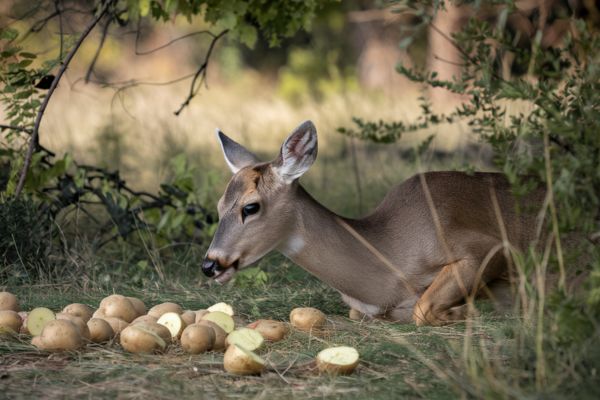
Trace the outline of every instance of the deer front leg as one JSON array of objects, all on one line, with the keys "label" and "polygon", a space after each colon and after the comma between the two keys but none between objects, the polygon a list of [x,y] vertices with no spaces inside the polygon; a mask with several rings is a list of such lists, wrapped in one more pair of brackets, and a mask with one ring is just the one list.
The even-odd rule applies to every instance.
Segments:
[{"label": "deer front leg", "polygon": [[456,321],[464,320],[467,316],[468,309],[468,305],[464,303],[468,295],[472,293],[473,287],[479,287],[480,282],[475,282],[478,278],[477,268],[471,260],[464,259],[444,266],[430,285],[417,302],[412,313],[412,317],[417,326],[428,325],[442,325]]}]

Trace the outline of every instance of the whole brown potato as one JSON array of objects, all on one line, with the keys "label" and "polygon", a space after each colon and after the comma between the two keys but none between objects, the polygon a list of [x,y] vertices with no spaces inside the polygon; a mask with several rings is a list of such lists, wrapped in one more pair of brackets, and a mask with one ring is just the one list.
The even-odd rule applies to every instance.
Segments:
[{"label": "whole brown potato", "polygon": [[125,350],[134,353],[152,353],[161,351],[165,349],[166,344],[162,338],[153,332],[144,328],[138,324],[136,325],[129,326],[122,331],[120,337],[120,343]]},{"label": "whole brown potato", "polygon": [[143,301],[135,297],[127,297],[127,298],[131,303],[135,309],[138,316],[141,316],[146,314],[147,310],[146,306]]},{"label": "whole brown potato", "polygon": [[297,329],[302,331],[309,332],[312,330],[318,330],[324,327],[326,321],[326,317],[324,313],[319,310],[315,308],[310,307],[294,308],[290,314],[290,321],[292,325]]},{"label": "whole brown potato", "polygon": [[119,318],[111,317],[105,317],[101,319],[103,319],[107,322],[108,322],[111,327],[116,335],[119,335],[123,329],[124,330],[129,324],[129,323]]},{"label": "whole brown potato", "polygon": [[227,334],[220,326],[215,323],[211,321],[205,320],[201,320],[196,324],[209,327],[213,329],[215,333],[215,340],[213,345],[212,350],[219,351],[226,349],[225,341],[226,343]]},{"label": "whole brown potato", "polygon": [[52,351],[76,350],[80,348],[85,344],[79,330],[70,320],[58,319],[49,322],[45,325],[40,335],[32,340],[32,344],[41,349],[41,350]]},{"label": "whole brown potato", "polygon": [[141,315],[131,322],[131,324],[144,323],[151,322],[155,323],[157,320],[158,319],[154,317],[149,315]]},{"label": "whole brown potato", "polygon": [[184,351],[193,354],[199,354],[212,349],[215,341],[215,330],[208,326],[197,324],[192,324],[185,328],[181,336],[181,345]]},{"label": "whole brown potato", "polygon": [[184,321],[186,326],[194,324],[196,320],[196,312],[191,310],[185,310],[181,315],[182,320]]},{"label": "whole brown potato", "polygon": [[223,360],[224,364],[224,368],[227,372],[240,375],[249,375],[260,374],[265,367],[264,361],[254,353],[243,349],[235,344],[228,347]]},{"label": "whole brown potato", "polygon": [[88,327],[85,321],[81,318],[75,315],[66,313],[56,313],[56,319],[61,319],[70,321],[78,328],[83,339],[90,340],[91,335]]},{"label": "whole brown potato", "polygon": [[3,291],[5,292],[0,292],[0,311],[7,310],[18,312],[20,311],[20,309],[17,297],[13,294],[9,292]]},{"label": "whole brown potato", "polygon": [[288,328],[287,324],[280,321],[261,319],[251,324],[248,325],[248,327],[257,331],[262,335],[264,339],[272,342],[276,342],[282,340],[286,336],[288,332]]},{"label": "whole brown potato", "polygon": [[143,328],[153,332],[159,336],[164,340],[166,344],[172,343],[172,335],[168,328],[163,325],[156,323],[158,322],[149,321],[147,322],[143,322],[136,324]]},{"label": "whole brown potato", "polygon": [[18,333],[20,329],[22,324],[22,320],[18,313],[12,310],[0,310],[0,334],[5,333],[9,333],[14,334]]},{"label": "whole brown potato", "polygon": [[101,310],[106,317],[112,317],[121,319],[129,323],[135,319],[138,315],[137,311],[131,302],[127,297],[121,295],[115,294],[116,295],[111,295],[103,299],[100,304],[99,310]]},{"label": "whole brown potato", "polygon": [[115,336],[115,334],[110,324],[106,321],[102,319],[96,318],[91,318],[87,323],[88,328],[90,332],[90,340],[95,343],[102,343],[108,341]]},{"label": "whole brown potato", "polygon": [[74,315],[81,318],[86,323],[91,319],[94,312],[92,308],[84,304],[78,303],[74,303],[66,306],[61,312],[64,313]]},{"label": "whole brown potato", "polygon": [[150,315],[158,319],[164,314],[168,312],[173,312],[178,314],[182,314],[183,310],[181,306],[175,303],[170,302],[166,302],[154,306],[148,311],[148,315]]}]

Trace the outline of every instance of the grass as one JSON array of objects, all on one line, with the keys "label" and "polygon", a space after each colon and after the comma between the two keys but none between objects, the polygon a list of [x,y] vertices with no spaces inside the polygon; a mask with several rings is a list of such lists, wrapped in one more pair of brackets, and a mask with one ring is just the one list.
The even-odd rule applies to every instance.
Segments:
[{"label": "grass", "polygon": [[[57,311],[71,302],[82,302],[96,307],[103,297],[113,292],[141,297],[149,306],[165,301],[174,301],[189,309],[205,308],[218,301],[225,301],[233,305],[242,320],[248,322],[260,318],[287,320],[292,307],[315,306],[327,313],[331,328],[324,336],[314,336],[294,330],[284,341],[268,345],[261,353],[268,363],[267,371],[260,377],[239,377],[225,373],[222,367],[222,353],[211,352],[199,355],[188,355],[175,345],[162,355],[134,355],[124,352],[118,343],[91,345],[81,352],[51,354],[40,352],[30,345],[28,337],[20,337],[18,341],[4,340],[0,342],[0,378],[3,388],[3,395],[9,398],[63,398],[67,397],[118,398],[343,398],[349,396],[356,398],[454,398],[458,393],[449,380],[444,380],[418,358],[424,357],[443,371],[457,362],[465,330],[464,323],[437,329],[379,322],[357,322],[346,319],[347,309],[336,292],[277,256],[270,256],[262,264],[269,273],[269,282],[265,285],[214,285],[191,277],[177,280],[171,270],[167,281],[150,286],[133,287],[125,284],[109,289],[100,287],[82,288],[76,283],[36,285],[7,288],[18,295],[23,309],[45,306]],[[362,356],[360,366],[353,375],[338,377],[319,375],[312,361],[319,350],[332,345],[348,345],[356,347]],[[488,335],[509,322],[486,314],[486,324],[474,336]]]}]

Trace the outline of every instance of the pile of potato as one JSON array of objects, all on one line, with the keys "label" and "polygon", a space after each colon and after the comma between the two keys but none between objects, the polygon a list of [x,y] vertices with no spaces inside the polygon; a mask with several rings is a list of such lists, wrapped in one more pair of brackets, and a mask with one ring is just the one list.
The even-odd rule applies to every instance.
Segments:
[{"label": "pile of potato", "polygon": [[[168,302],[156,305],[148,310],[141,299],[114,294],[103,299],[96,310],[84,304],[75,303],[66,306],[59,314],[41,306],[28,312],[21,312],[16,296],[7,292],[0,292],[0,337],[19,333],[33,336],[30,343],[42,351],[65,351],[82,349],[87,343],[103,343],[118,339],[124,350],[133,353],[162,353],[170,346],[177,344],[187,353],[198,354],[208,351],[224,351],[224,370],[234,374],[260,374],[267,363],[255,352],[261,349],[265,341],[274,342],[284,339],[289,332],[288,324],[280,321],[260,319],[244,327],[236,327],[234,309],[226,303],[218,303],[205,310],[184,310],[180,305]],[[352,372],[358,364],[359,355],[355,349],[350,347],[336,347],[323,350],[317,355],[316,364],[320,371],[345,374]],[[295,308],[290,315],[290,322],[293,327],[304,332],[317,333],[324,329],[327,321],[325,314],[314,308]]]}]

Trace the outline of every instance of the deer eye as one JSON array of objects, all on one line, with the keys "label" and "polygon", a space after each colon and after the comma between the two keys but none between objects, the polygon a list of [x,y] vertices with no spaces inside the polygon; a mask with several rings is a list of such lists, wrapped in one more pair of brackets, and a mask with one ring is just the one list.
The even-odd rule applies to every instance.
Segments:
[{"label": "deer eye", "polygon": [[257,203],[252,203],[245,205],[242,209],[242,221],[244,221],[247,216],[255,214],[259,211],[260,207],[261,206]]}]

